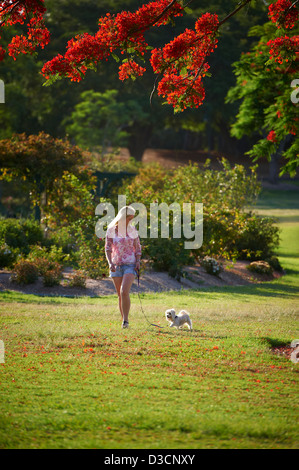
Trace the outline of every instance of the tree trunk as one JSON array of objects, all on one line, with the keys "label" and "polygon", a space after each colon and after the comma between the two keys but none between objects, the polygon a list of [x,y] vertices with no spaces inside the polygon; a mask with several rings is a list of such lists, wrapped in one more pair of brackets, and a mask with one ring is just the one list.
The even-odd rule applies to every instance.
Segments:
[{"label": "tree trunk", "polygon": [[152,130],[153,126],[151,125],[141,125],[136,123],[132,128],[132,133],[129,139],[128,147],[130,152],[130,155],[136,159],[137,161],[141,161],[144,152],[148,145],[149,140],[152,134]]},{"label": "tree trunk", "polygon": [[279,172],[280,168],[279,161],[281,157],[283,152],[285,152],[291,143],[292,141],[292,134],[289,134],[285,136],[285,137],[280,143],[279,147],[277,149],[276,153],[271,155],[271,159],[269,165],[269,179],[272,184],[277,184],[279,181]]},{"label": "tree trunk", "polygon": [[269,163],[269,180],[271,184],[276,184],[278,183],[279,173],[279,165],[280,153],[278,150],[276,153],[271,155],[271,159]]}]

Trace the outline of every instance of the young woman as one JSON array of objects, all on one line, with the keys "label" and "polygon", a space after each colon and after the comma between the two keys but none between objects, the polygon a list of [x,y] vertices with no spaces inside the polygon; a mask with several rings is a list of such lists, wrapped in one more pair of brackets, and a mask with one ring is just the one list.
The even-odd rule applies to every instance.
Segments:
[{"label": "young woman", "polygon": [[125,206],[119,212],[115,218],[108,226],[106,234],[105,247],[106,257],[108,261],[110,270],[110,277],[112,278],[119,300],[119,308],[122,318],[122,328],[128,328],[129,324],[128,320],[130,308],[130,292],[131,286],[135,278],[136,271],[140,269],[141,246],[137,230],[130,222],[134,217],[135,213],[134,207],[129,206]]}]

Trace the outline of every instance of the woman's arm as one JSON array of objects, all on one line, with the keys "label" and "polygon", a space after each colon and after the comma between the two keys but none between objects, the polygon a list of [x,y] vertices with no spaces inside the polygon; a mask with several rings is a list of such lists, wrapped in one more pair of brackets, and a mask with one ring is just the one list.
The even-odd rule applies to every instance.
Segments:
[{"label": "woman's arm", "polygon": [[115,267],[114,263],[112,263],[111,257],[112,253],[112,249],[113,239],[109,237],[106,234],[105,245],[105,253],[107,261],[108,261],[109,267],[113,272],[115,271]]}]

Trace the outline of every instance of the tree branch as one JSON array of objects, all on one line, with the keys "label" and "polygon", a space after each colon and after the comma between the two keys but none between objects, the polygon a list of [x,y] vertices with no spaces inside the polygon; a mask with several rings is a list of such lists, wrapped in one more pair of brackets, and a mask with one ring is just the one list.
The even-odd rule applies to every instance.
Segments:
[{"label": "tree branch", "polygon": [[158,80],[161,75],[161,73],[156,77],[152,91],[150,95],[150,104],[152,107],[152,99],[156,89],[156,84]]},{"label": "tree branch", "polygon": [[159,15],[150,23],[143,28],[132,29],[133,34],[134,33],[138,33],[137,32],[149,29],[150,27],[155,25],[176,2],[178,0],[172,0],[165,8],[160,15]]},{"label": "tree branch", "polygon": [[[4,8],[2,9],[0,13],[2,14],[0,15],[2,15],[4,11],[8,8],[12,8],[11,9],[8,13],[12,13],[12,12],[15,8],[20,2],[20,0],[17,0],[13,3],[8,5]],[[0,22],[0,28],[6,20],[5,19]]]},{"label": "tree branch", "polygon": [[[245,0],[245,2],[240,2],[241,4],[232,12],[228,15],[220,22],[219,23],[218,28],[229,19],[233,16],[241,9],[247,5],[247,4],[251,2],[251,0]],[[295,0],[297,1],[299,0]]]},{"label": "tree branch", "polygon": [[15,3],[19,3],[21,1],[19,0],[15,0],[15,2],[14,2],[10,4],[9,4],[0,11],[0,14],[2,14],[6,9],[17,6],[13,4]]},{"label": "tree branch", "polygon": [[295,0],[293,3],[288,9],[289,10],[295,6],[296,4],[296,2],[297,4],[299,0]]},{"label": "tree branch", "polygon": [[[218,30],[220,26],[221,26],[233,16],[240,10],[245,7],[245,6],[251,2],[251,0],[247,0],[239,2],[239,6],[222,20],[218,25],[217,30]],[[173,60],[169,62],[163,71],[156,77],[152,91],[150,95],[150,102],[152,105],[152,99],[156,89],[156,84],[159,77],[161,76],[165,69],[167,69],[171,64],[177,60],[178,59],[173,59]],[[196,79],[199,73],[202,68],[203,64],[202,64],[200,68],[199,68],[195,77],[192,82]],[[202,33],[193,43],[193,44],[198,41],[202,38],[203,34]],[[171,7],[174,2],[173,0],[168,6],[167,9]],[[194,0],[190,0],[187,4],[187,5],[193,1]],[[165,13],[165,9],[160,16],[160,17]],[[296,2],[299,1],[299,0],[295,0]],[[188,78],[188,74],[187,77],[185,78]]]}]

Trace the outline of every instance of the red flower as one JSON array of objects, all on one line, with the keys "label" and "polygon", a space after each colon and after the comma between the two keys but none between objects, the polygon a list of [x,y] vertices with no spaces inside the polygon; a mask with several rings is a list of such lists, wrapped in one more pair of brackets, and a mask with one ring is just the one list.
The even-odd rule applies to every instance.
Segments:
[{"label": "red flower", "polygon": [[293,2],[290,0],[278,0],[277,2],[272,4],[269,6],[268,15],[272,22],[276,24],[278,29],[282,27],[292,29],[298,20],[298,11],[295,5],[291,8]]},{"label": "red flower", "polygon": [[5,50],[0,46],[0,60],[1,62],[4,58],[5,54]]},{"label": "red flower", "polygon": [[274,40],[270,40],[266,43],[270,48],[269,52],[270,58],[281,64],[285,61],[287,62],[292,59],[295,53],[299,46],[299,36],[295,36],[291,38],[285,35],[284,37],[277,38]]},{"label": "red flower", "polygon": [[119,76],[120,80],[124,80],[130,77],[135,78],[138,76],[142,76],[146,69],[137,64],[137,63],[133,61],[129,61],[124,63],[119,67]]},{"label": "red flower", "polygon": [[[1,26],[9,26],[18,23],[23,25],[26,20],[30,21],[27,23],[28,30],[27,36],[21,35],[22,36],[15,35],[8,46],[9,53],[15,60],[15,56],[21,53],[32,53],[38,45],[43,48],[49,43],[50,38],[50,34],[48,30],[45,26],[43,16],[46,11],[43,0],[25,0],[11,3],[11,2],[7,0],[1,3],[2,10],[0,11]],[[4,51],[1,47],[0,56],[0,62],[4,57]]]},{"label": "red flower", "polygon": [[277,141],[276,132],[272,130],[273,131],[270,131],[267,137],[267,140],[272,141],[270,142],[276,143]]}]

